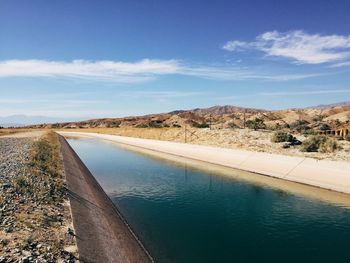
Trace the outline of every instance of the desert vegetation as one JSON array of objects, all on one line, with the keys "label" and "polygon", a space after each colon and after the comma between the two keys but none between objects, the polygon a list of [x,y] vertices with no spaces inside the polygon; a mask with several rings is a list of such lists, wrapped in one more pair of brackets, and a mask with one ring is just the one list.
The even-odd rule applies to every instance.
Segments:
[{"label": "desert vegetation", "polygon": [[341,149],[340,145],[338,143],[335,139],[326,137],[327,136],[323,136],[317,135],[319,136],[312,136],[304,141],[301,148],[301,151],[308,152],[317,152],[319,151],[325,153],[329,153],[334,152],[337,150]]}]

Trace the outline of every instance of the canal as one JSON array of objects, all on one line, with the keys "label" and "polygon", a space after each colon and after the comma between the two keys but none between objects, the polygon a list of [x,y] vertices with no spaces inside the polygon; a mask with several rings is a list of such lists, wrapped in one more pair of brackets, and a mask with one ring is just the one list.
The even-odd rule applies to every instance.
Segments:
[{"label": "canal", "polygon": [[122,213],[157,262],[350,262],[350,253],[348,249],[350,242],[350,200],[349,196],[316,189],[258,175],[251,174],[181,158],[158,154],[96,139],[81,138],[77,139],[69,138],[68,141]]}]

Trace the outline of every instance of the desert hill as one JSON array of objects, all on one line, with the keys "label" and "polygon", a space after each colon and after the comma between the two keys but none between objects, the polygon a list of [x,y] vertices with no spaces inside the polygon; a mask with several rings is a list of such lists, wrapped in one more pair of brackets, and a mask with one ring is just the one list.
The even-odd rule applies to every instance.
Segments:
[{"label": "desert hill", "polygon": [[135,116],[119,118],[107,118],[86,120],[86,121],[44,124],[29,126],[35,128],[89,128],[104,127],[111,128],[122,127],[151,128],[174,127],[180,127],[189,126],[203,128],[210,127],[216,129],[220,129],[234,127],[243,128],[246,122],[258,118],[264,121],[267,128],[272,128],[276,126],[283,127],[293,127],[297,125],[303,125],[307,128],[320,129],[334,129],[349,125],[350,119],[350,102],[337,104],[317,106],[316,107],[300,109],[292,109],[272,111],[260,109],[246,108],[229,105],[219,106],[215,106],[208,108],[199,108],[188,110],[178,110],[167,113],[153,114],[141,116]]}]

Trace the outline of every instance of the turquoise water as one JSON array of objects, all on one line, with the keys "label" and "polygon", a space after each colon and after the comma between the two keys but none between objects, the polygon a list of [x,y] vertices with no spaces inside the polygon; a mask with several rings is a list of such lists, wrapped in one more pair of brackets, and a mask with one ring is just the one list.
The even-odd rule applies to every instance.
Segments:
[{"label": "turquoise water", "polygon": [[231,178],[206,168],[200,169],[188,161],[176,161],[160,158],[126,149],[115,144],[93,139],[69,139],[68,141],[118,207],[157,262],[345,262],[350,262],[350,210],[345,206],[329,203],[290,193],[281,189],[269,187],[240,179],[239,177]]}]

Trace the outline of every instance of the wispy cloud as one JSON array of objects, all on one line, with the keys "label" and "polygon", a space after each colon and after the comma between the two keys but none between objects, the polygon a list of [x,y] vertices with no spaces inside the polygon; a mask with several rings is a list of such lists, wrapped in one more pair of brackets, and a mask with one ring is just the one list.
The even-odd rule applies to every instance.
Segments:
[{"label": "wispy cloud", "polygon": [[350,61],[346,61],[346,62],[337,63],[329,66],[332,68],[334,68],[343,67],[350,66]]},{"label": "wispy cloud", "polygon": [[301,91],[282,92],[264,92],[256,94],[259,96],[294,96],[313,95],[320,95],[335,94],[346,93],[350,93],[350,89],[329,89],[327,90],[319,90]]},{"label": "wispy cloud", "polygon": [[223,49],[230,51],[240,51],[245,49],[251,47],[251,44],[247,42],[235,40],[233,41],[229,41],[223,45]]},{"label": "wispy cloud", "polygon": [[157,75],[169,74],[174,73],[178,70],[178,62],[174,60],[153,60],[145,59],[143,60],[132,63],[116,61],[97,61],[75,60],[70,62],[58,61],[34,60],[9,60],[0,62],[0,77],[64,77],[85,78],[121,82],[126,82],[145,81]]},{"label": "wispy cloud", "polygon": [[263,52],[268,56],[282,57],[290,59],[296,63],[303,64],[318,64],[343,60],[350,57],[350,36],[310,34],[300,30],[283,33],[275,31],[266,32],[257,36],[255,40],[251,42],[245,42],[236,40],[227,42],[222,48],[229,51],[238,51],[250,49],[258,50]]},{"label": "wispy cloud", "polygon": [[225,67],[207,67],[201,66],[203,67],[188,67],[182,68],[179,74],[198,77],[216,80],[224,80],[228,81],[237,80],[252,80],[275,81],[284,81],[297,80],[315,77],[322,75],[317,73],[313,74],[279,74],[277,73],[273,74],[269,73],[265,73],[258,71],[247,70],[239,68]]},{"label": "wispy cloud", "polygon": [[97,61],[75,60],[70,62],[60,61],[32,60],[9,60],[0,62],[0,78],[9,77],[36,77],[79,78],[91,80],[125,83],[141,82],[151,80],[161,75],[175,75],[190,76],[209,79],[228,81],[233,80],[256,80],[279,81],[284,81],[302,79],[318,76],[320,74],[290,74],[266,73],[259,71],[245,69],[225,66],[195,66],[186,64],[176,60],[157,60],[146,59],[136,62],[106,61]]}]

